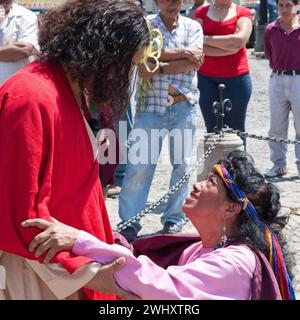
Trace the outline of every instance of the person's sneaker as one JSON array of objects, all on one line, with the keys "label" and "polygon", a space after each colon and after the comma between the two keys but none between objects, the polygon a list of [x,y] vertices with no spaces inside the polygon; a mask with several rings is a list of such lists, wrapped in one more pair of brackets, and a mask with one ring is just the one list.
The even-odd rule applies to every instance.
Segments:
[{"label": "person's sneaker", "polygon": [[108,187],[107,197],[110,198],[115,198],[119,195],[121,191],[121,187],[117,185],[111,185],[113,186]]},{"label": "person's sneaker", "polygon": [[287,169],[288,168],[284,167],[273,166],[272,168],[265,173],[265,177],[268,178],[272,178],[279,177],[283,176],[287,174]]},{"label": "person's sneaker", "polygon": [[178,224],[171,222],[166,222],[164,225],[162,232],[162,234],[171,234],[178,233],[182,231],[182,226],[179,224]]},{"label": "person's sneaker", "polygon": [[123,230],[119,232],[122,236],[126,238],[126,240],[130,243],[134,241],[137,237],[138,232],[136,231],[134,227],[129,226],[127,227]]}]

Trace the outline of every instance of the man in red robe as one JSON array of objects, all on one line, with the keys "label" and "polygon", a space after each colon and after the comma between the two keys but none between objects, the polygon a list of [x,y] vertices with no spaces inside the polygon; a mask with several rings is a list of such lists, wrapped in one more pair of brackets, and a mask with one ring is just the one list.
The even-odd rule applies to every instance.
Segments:
[{"label": "man in red robe", "polygon": [[36,228],[24,229],[20,223],[29,218],[43,218],[49,220],[53,217],[65,223],[88,232],[108,243],[113,243],[112,233],[99,181],[99,166],[97,160],[97,143],[85,117],[85,97],[99,108],[109,105],[108,115],[118,116],[128,104],[129,73],[133,63],[137,64],[145,47],[149,42],[149,32],[141,11],[131,0],[80,0],[73,2],[68,2],[45,14],[41,21],[39,42],[41,50],[41,59],[23,68],[5,82],[0,89],[0,287],[0,299],[78,299],[82,298],[97,299],[114,299],[115,295],[107,295],[93,291],[90,284],[101,268],[98,264],[85,257],[73,255],[67,252],[58,253],[49,263],[43,263],[43,257],[29,252],[27,248],[33,236],[39,232]]}]

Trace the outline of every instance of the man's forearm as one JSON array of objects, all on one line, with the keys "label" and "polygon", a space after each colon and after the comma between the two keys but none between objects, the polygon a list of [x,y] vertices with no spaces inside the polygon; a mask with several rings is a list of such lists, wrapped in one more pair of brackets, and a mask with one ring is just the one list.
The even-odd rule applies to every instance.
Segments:
[{"label": "man's forearm", "polygon": [[176,48],[172,49],[166,49],[162,50],[161,55],[159,60],[163,62],[178,60],[182,58],[182,49]]},{"label": "man's forearm", "polygon": [[162,66],[164,71],[164,74],[176,74],[188,72],[197,68],[196,64],[195,64],[190,61],[186,59],[180,59],[182,60],[170,61],[166,62],[162,62]]},{"label": "man's forearm", "polygon": [[33,46],[19,46],[15,44],[7,44],[9,45],[1,46],[0,49],[0,61],[5,62],[16,62],[24,59],[29,57],[32,54],[33,50]]},{"label": "man's forearm", "polygon": [[[188,59],[183,58],[183,59],[174,60],[172,61],[168,61],[164,62],[160,60],[160,68],[157,68],[155,72],[151,73],[146,69],[144,65],[140,65],[139,70],[139,75],[142,79],[147,80],[149,80],[152,76],[162,74],[178,74],[188,72],[193,70],[198,69],[201,64],[195,59],[198,62],[194,62]],[[154,65],[155,64],[151,63],[151,69],[154,69]]]},{"label": "man's forearm", "polygon": [[201,64],[202,62],[202,48],[195,46],[193,47],[180,48],[166,49],[162,50],[162,52],[159,60],[162,62],[174,61],[178,60],[187,59],[196,64],[198,63]]}]

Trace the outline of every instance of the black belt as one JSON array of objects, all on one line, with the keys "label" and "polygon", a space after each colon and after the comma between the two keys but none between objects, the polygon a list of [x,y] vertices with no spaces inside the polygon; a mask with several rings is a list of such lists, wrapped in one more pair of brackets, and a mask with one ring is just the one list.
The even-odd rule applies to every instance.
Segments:
[{"label": "black belt", "polygon": [[280,71],[276,70],[273,70],[274,73],[278,75],[292,75],[290,76],[296,75],[300,75],[300,70],[284,70]]}]

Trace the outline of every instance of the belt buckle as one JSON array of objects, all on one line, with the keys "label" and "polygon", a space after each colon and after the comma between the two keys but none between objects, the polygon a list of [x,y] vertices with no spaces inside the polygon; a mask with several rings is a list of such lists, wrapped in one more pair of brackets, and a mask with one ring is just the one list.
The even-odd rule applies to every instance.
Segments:
[{"label": "belt buckle", "polygon": [[173,105],[174,103],[174,97],[170,95],[168,95],[167,102],[167,107],[169,107]]}]

